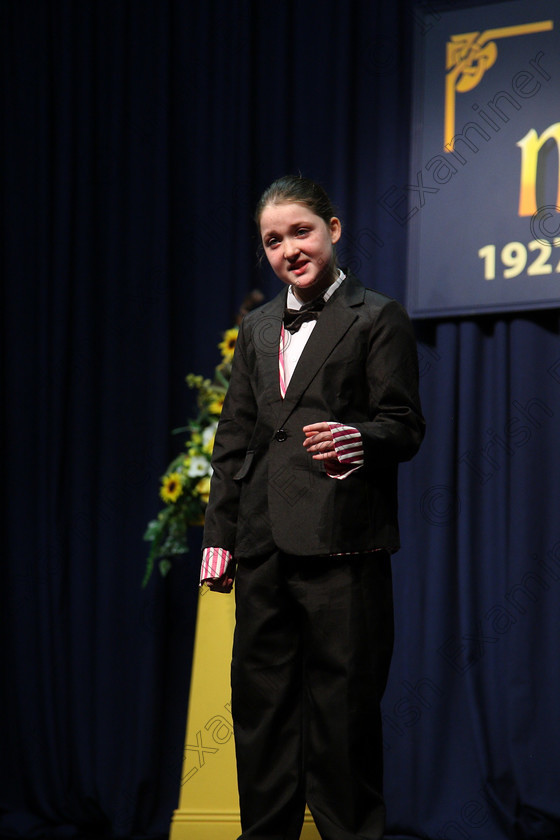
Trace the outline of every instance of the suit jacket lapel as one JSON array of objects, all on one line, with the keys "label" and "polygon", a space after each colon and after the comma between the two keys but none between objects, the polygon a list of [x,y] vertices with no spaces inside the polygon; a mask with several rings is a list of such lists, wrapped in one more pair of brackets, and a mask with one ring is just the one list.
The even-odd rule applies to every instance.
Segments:
[{"label": "suit jacket lapel", "polygon": [[262,371],[266,397],[270,404],[278,411],[281,407],[283,402],[280,391],[279,376],[279,364],[278,357],[281,328],[286,299],[287,290],[282,290],[273,300],[262,309],[260,318],[253,332],[255,347],[259,357],[259,365]]}]

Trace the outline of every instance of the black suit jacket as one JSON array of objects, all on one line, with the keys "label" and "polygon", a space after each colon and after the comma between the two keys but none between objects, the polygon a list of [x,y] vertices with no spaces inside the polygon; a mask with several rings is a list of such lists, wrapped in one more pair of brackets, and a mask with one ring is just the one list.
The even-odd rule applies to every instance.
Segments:
[{"label": "black suit jacket", "polygon": [[[419,448],[425,429],[419,401],[417,351],[410,320],[401,304],[365,287],[348,271],[347,277],[326,304],[298,362],[283,400],[279,391],[278,348],[287,288],[270,302],[244,316],[235,351],[231,378],[215,440],[210,498],[206,513],[203,545],[228,549],[236,558],[261,555],[277,548],[288,554],[319,555],[386,548],[393,551],[400,547],[397,514],[397,463],[411,458]],[[329,478],[321,461],[314,461],[303,446],[303,425],[330,419],[354,426],[362,433],[365,465],[344,479]]]}]

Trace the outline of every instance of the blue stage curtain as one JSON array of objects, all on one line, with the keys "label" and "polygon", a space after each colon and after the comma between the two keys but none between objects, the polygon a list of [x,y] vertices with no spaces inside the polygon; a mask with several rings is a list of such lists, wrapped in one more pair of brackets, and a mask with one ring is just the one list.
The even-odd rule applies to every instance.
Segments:
[{"label": "blue stage curtain", "polygon": [[[248,291],[258,287],[270,298],[278,286],[268,270],[259,268],[251,211],[262,189],[278,175],[299,171],[322,182],[338,205],[344,228],[339,256],[367,285],[405,301],[407,228],[387,212],[382,196],[408,182],[412,41],[424,11],[435,25],[447,3],[338,2],[334,0],[188,3],[181,0],[4,0],[0,5],[2,71],[3,265],[2,349],[4,380],[2,415],[4,486],[0,580],[0,837],[165,837],[178,799],[195,617],[199,534],[193,533],[193,551],[164,580],[155,574],[146,590],[140,588],[148,545],[141,540],[145,525],[159,508],[158,478],[181,444],[169,434],[195,409],[183,377],[190,371],[209,374],[219,359],[216,346]],[[553,311],[418,323],[422,397],[429,430],[421,453],[401,470],[402,551],[394,559],[397,640],[390,681],[384,702],[388,837],[504,840],[560,837],[560,738],[557,712],[560,568],[560,472],[556,453],[560,395],[559,313]]]}]

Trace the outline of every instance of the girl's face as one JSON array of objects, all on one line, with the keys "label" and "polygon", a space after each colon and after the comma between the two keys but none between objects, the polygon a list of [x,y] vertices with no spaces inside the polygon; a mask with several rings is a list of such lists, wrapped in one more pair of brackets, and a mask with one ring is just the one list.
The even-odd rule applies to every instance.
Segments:
[{"label": "girl's face", "polygon": [[323,292],[335,279],[333,245],[339,240],[341,233],[341,224],[339,218],[333,217],[328,224],[305,205],[297,202],[285,202],[265,206],[260,219],[260,230],[265,253],[274,272],[279,279],[292,286],[297,297],[304,302],[312,300]]}]

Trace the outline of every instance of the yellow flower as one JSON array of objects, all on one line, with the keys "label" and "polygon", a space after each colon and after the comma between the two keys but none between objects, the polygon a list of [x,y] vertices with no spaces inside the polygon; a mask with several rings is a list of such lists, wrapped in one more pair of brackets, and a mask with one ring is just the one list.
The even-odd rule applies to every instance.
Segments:
[{"label": "yellow flower", "polygon": [[165,503],[174,503],[183,492],[183,486],[181,480],[181,476],[177,471],[163,477],[162,481],[162,485],[160,489],[160,496]]},{"label": "yellow flower", "polygon": [[233,328],[229,329],[223,334],[223,340],[218,345],[218,347],[222,353],[223,362],[231,362],[233,357],[238,333],[238,327]]},{"label": "yellow flower", "polygon": [[225,394],[217,397],[209,404],[208,409],[211,414],[220,415],[222,410],[225,397]]},{"label": "yellow flower", "polygon": [[209,503],[208,502],[210,489],[210,479],[207,475],[196,484],[195,489],[205,504]]}]

